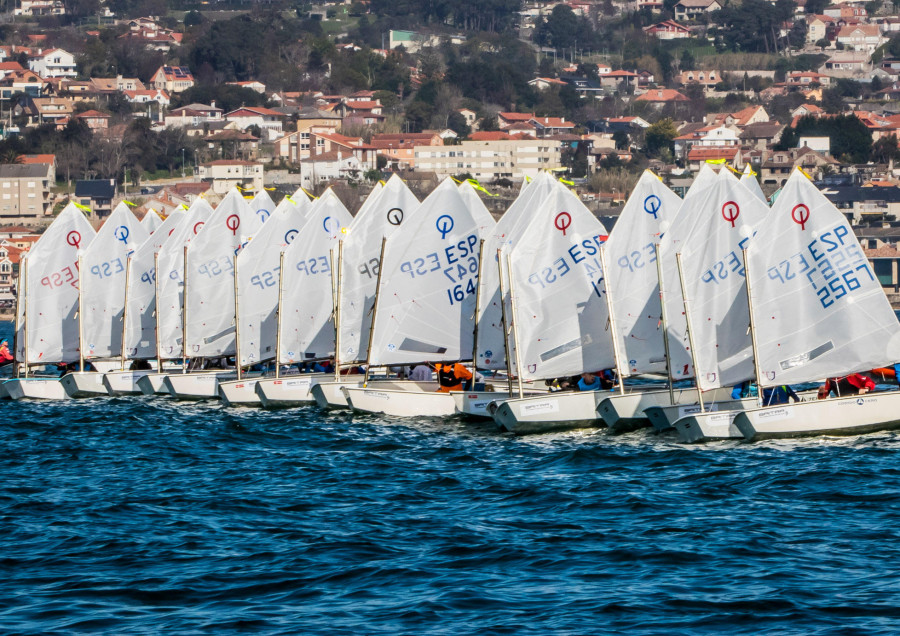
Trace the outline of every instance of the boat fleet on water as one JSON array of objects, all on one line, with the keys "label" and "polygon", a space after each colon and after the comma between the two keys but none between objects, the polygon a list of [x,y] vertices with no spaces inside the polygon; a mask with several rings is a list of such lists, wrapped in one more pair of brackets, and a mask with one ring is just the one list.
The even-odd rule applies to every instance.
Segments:
[{"label": "boat fleet on water", "polygon": [[[847,220],[799,170],[793,173],[770,209],[754,177],[704,166],[682,200],[648,170],[639,180],[610,233],[567,187],[546,173],[523,185],[520,195],[496,223],[471,184],[447,179],[420,203],[397,175],[374,189],[354,218],[330,189],[312,201],[301,191],[275,205],[265,190],[249,200],[235,188],[214,208],[203,198],[163,219],[151,212],[141,222],[121,203],[96,233],[75,204],[64,209],[21,262],[17,298],[14,377],[0,384],[0,398],[62,399],[103,395],[167,394],[180,399],[220,399],[227,405],[282,407],[306,403],[402,417],[463,415],[492,419],[502,428],[519,434],[602,424],[620,432],[650,425],[687,441],[864,432],[900,426],[900,390],[817,398],[801,392],[801,401],[765,406],[760,398],[732,399],[732,386],[752,380],[761,389],[810,383],[900,362],[900,326]],[[439,392],[437,382],[409,381],[391,370],[462,360],[485,375],[468,390]],[[552,379],[612,368],[618,383],[612,391],[553,392]],[[333,361],[333,372],[298,372],[322,361]],[[49,365],[69,365],[63,377],[42,372]],[[231,369],[209,366],[234,358]]]}]

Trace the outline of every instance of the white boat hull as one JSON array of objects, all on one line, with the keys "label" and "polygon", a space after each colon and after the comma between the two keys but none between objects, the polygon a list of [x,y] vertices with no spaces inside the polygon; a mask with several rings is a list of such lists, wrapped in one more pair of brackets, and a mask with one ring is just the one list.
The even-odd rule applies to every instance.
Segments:
[{"label": "white boat hull", "polygon": [[9,394],[7,390],[4,388],[4,384],[7,379],[5,377],[0,383],[0,399],[11,399]]},{"label": "white boat hull", "polygon": [[743,436],[734,424],[735,416],[743,410],[735,409],[716,412],[708,411],[704,413],[697,413],[681,418],[674,423],[674,427],[681,442],[690,443],[727,439],[743,439]]},{"label": "white boat hull", "polygon": [[103,382],[104,373],[92,371],[74,372],[65,375],[59,380],[69,397],[74,398],[86,398],[102,396],[108,396],[109,394]]},{"label": "white boat hull", "polygon": [[393,389],[380,388],[371,384],[367,387],[343,387],[350,408],[355,412],[374,413],[400,417],[430,417],[451,416],[457,414],[456,403],[453,394],[446,392],[417,390],[411,387],[404,389]]},{"label": "white boat hull", "polygon": [[[702,413],[699,403],[683,404],[645,407],[644,412],[654,429],[658,432],[665,432],[673,430],[676,421],[694,415]],[[744,399],[705,403],[704,407],[706,412],[712,412],[744,410],[758,405],[757,398],[746,398]]]},{"label": "white boat hull", "polygon": [[4,387],[7,391],[13,400],[31,399],[44,400],[63,400],[69,398],[58,378],[29,377],[12,379],[4,382]]},{"label": "white boat hull", "polygon": [[151,372],[137,379],[136,383],[141,392],[145,395],[152,395],[167,394],[168,392],[165,386],[164,381],[168,374],[162,373],[153,373]]},{"label": "white boat hull", "polygon": [[264,408],[286,408],[310,404],[315,401],[312,391],[313,387],[323,380],[334,378],[333,374],[326,374],[302,374],[277,378],[265,378],[258,381],[255,388],[259,401]]},{"label": "white boat hull", "polygon": [[96,372],[100,373],[101,375],[121,368],[121,361],[120,357],[115,359],[101,360],[90,360],[90,362],[93,366]]},{"label": "white boat hull", "polygon": [[138,384],[139,379],[153,372],[145,369],[141,371],[114,371],[103,374],[103,383],[109,395],[115,396],[128,395],[138,395],[142,393],[141,389]]},{"label": "white boat hull", "polygon": [[[356,388],[362,387],[363,381],[362,376],[354,376],[360,379],[342,382],[320,382],[311,388],[311,392],[318,406],[325,409],[337,409],[350,408],[342,389],[347,387]],[[404,380],[375,379],[369,381],[367,388],[375,389],[426,391],[424,392],[436,391],[439,386],[437,382],[419,382]]]},{"label": "white boat hull", "polygon": [[528,434],[597,426],[603,423],[597,411],[598,404],[610,394],[602,391],[588,391],[586,392],[557,392],[519,398],[506,399],[497,403],[497,407],[493,414],[493,419],[501,429],[516,434]]},{"label": "white boat hull", "polygon": [[738,413],[734,423],[745,439],[752,441],[760,439],[820,435],[851,435],[896,428],[900,428],[900,391],[885,391],[841,398],[833,398],[752,409]]},{"label": "white boat hull", "polygon": [[236,373],[228,371],[219,372],[201,372],[182,374],[174,374],[166,375],[163,384],[168,392],[173,398],[181,400],[198,400],[213,399],[218,397],[218,383],[219,379],[227,380],[236,379]]},{"label": "white boat hull", "polygon": [[261,406],[260,397],[257,392],[257,388],[258,382],[262,381],[255,378],[244,378],[240,380],[219,380],[217,390],[219,396],[225,406]]},{"label": "white boat hull", "polygon": [[[517,395],[517,393],[511,394],[507,391],[464,391],[462,392],[453,392],[456,402],[456,407],[458,412],[469,417],[491,419],[492,415],[490,406],[492,403],[497,404],[501,401],[509,399]],[[525,390],[524,396],[543,395],[549,395],[549,390]]]},{"label": "white boat hull", "polygon": [[[635,391],[623,395],[617,394],[613,395],[605,394],[606,398],[598,405],[598,412],[611,430],[618,433],[650,426],[650,421],[644,411],[648,408],[655,406],[672,406],[668,389],[661,390]],[[674,405],[691,405],[697,402],[697,393],[695,388],[674,389]],[[710,401],[730,399],[731,389],[719,389],[709,392]]]}]

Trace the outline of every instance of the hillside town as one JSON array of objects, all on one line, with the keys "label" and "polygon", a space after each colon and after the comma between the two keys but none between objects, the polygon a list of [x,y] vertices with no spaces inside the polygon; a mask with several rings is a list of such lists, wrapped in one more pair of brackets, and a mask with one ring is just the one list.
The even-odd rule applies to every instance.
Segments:
[{"label": "hillside town", "polygon": [[524,180],[546,170],[567,181],[595,214],[614,217],[642,172],[649,168],[682,195],[705,162],[755,175],[766,195],[774,198],[794,168],[801,167],[852,221],[887,292],[900,292],[900,184],[894,163],[900,156],[900,6],[875,0],[827,4],[827,0],[574,0],[568,3],[495,0],[489,3],[400,1],[226,3],[20,0],[0,23],[0,304],[11,305],[19,257],[70,199],[84,208],[96,226],[124,199],[142,216],[151,210],[164,215],[203,196],[214,203],[236,186],[250,193],[266,188],[281,196],[302,187],[313,197],[331,186],[353,212],[375,183],[398,172],[422,198],[445,177],[477,179],[492,210],[499,215]]}]

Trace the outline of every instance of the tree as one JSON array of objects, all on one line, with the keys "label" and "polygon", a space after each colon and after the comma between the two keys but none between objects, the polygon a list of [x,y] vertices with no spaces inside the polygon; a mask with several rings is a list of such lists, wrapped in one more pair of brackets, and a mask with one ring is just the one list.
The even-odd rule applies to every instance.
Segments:
[{"label": "tree", "polygon": [[645,138],[646,150],[649,155],[659,155],[661,151],[665,150],[674,151],[672,140],[679,135],[672,118],[664,118],[653,124],[648,127],[645,132]]},{"label": "tree", "polygon": [[453,111],[448,117],[447,122],[448,127],[452,130],[461,138],[467,137],[471,132],[470,128],[467,123],[465,118],[461,113]]},{"label": "tree", "polygon": [[898,141],[896,135],[891,135],[887,137],[882,137],[873,144],[872,151],[872,160],[878,163],[887,163],[891,160],[895,160],[900,159],[900,148],[898,148]]},{"label": "tree", "polygon": [[822,106],[825,111],[830,114],[840,113],[843,109],[844,106],[843,99],[840,92],[837,88],[824,89],[822,95]]},{"label": "tree", "polygon": [[630,140],[628,135],[624,130],[618,130],[613,133],[612,138],[615,144],[615,150],[627,150],[630,144]]},{"label": "tree", "polygon": [[687,70],[691,70],[695,68],[695,60],[690,50],[690,49],[685,48],[682,52],[680,59],[680,69],[683,71]]}]

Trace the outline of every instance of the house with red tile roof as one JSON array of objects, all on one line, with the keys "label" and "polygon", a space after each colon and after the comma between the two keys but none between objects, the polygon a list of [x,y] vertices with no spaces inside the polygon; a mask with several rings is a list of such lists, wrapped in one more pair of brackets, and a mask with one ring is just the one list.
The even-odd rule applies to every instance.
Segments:
[{"label": "house with red tile roof", "polygon": [[646,102],[659,105],[670,103],[690,101],[688,97],[673,89],[652,89],[635,98],[635,102]]}]

